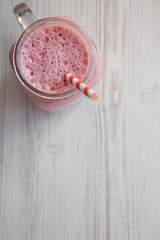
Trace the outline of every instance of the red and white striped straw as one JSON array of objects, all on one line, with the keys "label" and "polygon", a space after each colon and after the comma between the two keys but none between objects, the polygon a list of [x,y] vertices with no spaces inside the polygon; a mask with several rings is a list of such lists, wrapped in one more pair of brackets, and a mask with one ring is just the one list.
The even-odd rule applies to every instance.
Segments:
[{"label": "red and white striped straw", "polygon": [[73,85],[88,97],[92,100],[97,101],[99,99],[99,95],[93,90],[91,89],[79,80],[73,76],[73,75],[67,72],[67,73],[64,74],[65,79]]}]

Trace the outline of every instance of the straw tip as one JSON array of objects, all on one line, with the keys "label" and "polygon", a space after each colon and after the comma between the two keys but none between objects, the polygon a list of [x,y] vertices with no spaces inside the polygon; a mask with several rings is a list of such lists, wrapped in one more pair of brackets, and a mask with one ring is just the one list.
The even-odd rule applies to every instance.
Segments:
[{"label": "straw tip", "polygon": [[66,78],[66,75],[70,72],[67,72],[64,74],[64,78]]},{"label": "straw tip", "polygon": [[98,101],[99,99],[99,95],[96,93],[95,92],[92,96],[92,100],[94,101]]}]

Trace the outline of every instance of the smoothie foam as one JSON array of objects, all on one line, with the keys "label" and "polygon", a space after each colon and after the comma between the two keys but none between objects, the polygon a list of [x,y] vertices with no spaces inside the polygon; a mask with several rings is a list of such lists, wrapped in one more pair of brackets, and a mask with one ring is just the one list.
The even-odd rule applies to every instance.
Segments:
[{"label": "smoothie foam", "polygon": [[27,81],[34,87],[42,91],[51,93],[55,93],[59,94],[70,90],[74,88],[72,85],[67,82],[64,78],[64,73],[70,72],[80,80],[82,80],[87,70],[88,62],[88,55],[87,50],[83,42],[79,36],[75,32],[68,28],[63,26],[50,25],[38,29],[32,32],[29,36],[24,42],[19,51],[19,64],[20,72],[23,78]]}]

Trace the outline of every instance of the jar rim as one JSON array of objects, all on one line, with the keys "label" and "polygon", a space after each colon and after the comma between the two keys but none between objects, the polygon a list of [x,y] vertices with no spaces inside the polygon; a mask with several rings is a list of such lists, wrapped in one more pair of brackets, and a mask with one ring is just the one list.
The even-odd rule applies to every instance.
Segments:
[{"label": "jar rim", "polygon": [[34,31],[37,27],[37,30],[39,27],[51,24],[56,25],[56,24],[71,28],[71,30],[75,32],[81,39],[87,50],[88,56],[88,64],[86,72],[82,80],[81,81],[85,83],[87,83],[87,79],[89,79],[93,71],[94,59],[92,53],[91,45],[89,42],[89,38],[87,34],[82,30],[80,26],[76,24],[73,20],[67,17],[49,17],[47,18],[43,18],[32,23],[29,27],[24,30],[17,40],[14,46],[13,53],[13,65],[16,75],[18,78],[20,82],[28,91],[37,96],[42,97],[46,99],[60,99],[68,97],[76,94],[80,91],[75,88],[71,89],[71,90],[60,93],[54,93],[42,91],[34,87],[28,82],[24,79],[20,73],[20,72],[17,61],[17,54],[19,46],[24,37],[32,30]]}]

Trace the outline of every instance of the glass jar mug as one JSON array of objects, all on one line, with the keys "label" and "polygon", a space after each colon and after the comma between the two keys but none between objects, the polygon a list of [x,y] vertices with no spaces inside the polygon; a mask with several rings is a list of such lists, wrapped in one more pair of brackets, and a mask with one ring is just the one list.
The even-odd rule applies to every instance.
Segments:
[{"label": "glass jar mug", "polygon": [[96,47],[88,35],[72,20],[66,17],[52,17],[36,20],[33,14],[26,4],[22,3],[14,7],[14,12],[19,22],[24,30],[10,50],[10,61],[17,78],[26,93],[36,105],[43,109],[52,111],[72,102],[83,94],[80,91],[65,80],[64,76],[65,72],[69,72],[72,74],[88,86],[93,87],[97,82],[100,79],[102,70],[99,56]]}]

